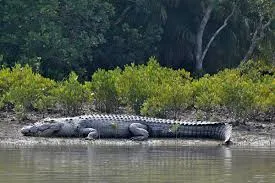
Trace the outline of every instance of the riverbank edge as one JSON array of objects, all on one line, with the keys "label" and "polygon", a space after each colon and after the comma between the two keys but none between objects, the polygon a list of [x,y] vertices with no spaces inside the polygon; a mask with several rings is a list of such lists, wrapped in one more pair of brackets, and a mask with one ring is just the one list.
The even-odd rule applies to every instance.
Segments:
[{"label": "riverbank edge", "polygon": [[[219,146],[224,142],[210,139],[169,139],[171,138],[163,139],[157,139],[151,138],[145,141],[138,142],[127,139],[99,139],[92,141],[88,141],[82,138],[55,138],[33,137],[28,137],[24,136],[20,133],[20,129],[24,126],[35,122],[43,118],[48,117],[61,117],[61,114],[53,114],[49,115],[34,113],[30,114],[29,119],[25,121],[21,122],[17,120],[14,112],[0,112],[0,146],[17,146],[15,147],[24,146],[62,146],[79,145],[84,146],[92,144],[93,145],[98,145],[133,146],[137,145],[152,146],[198,146]],[[275,147],[275,123],[270,121],[262,122],[264,121],[249,121],[245,123],[241,123],[231,122],[234,120],[227,118],[229,119],[221,119],[221,121],[230,122],[233,127],[232,136],[231,140],[232,142],[231,146],[246,146],[269,147]],[[182,119],[186,119],[192,121],[192,113],[191,116],[186,116]]]}]

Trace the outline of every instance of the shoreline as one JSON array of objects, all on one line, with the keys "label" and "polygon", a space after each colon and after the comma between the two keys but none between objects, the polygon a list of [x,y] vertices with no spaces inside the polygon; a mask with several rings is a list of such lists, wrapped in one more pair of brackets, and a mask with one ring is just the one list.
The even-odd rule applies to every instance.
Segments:
[{"label": "shoreline", "polygon": [[[0,146],[11,146],[15,147],[24,146],[70,146],[77,145],[86,146],[90,144],[97,145],[104,145],[127,146],[135,146],[137,145],[152,146],[215,146],[222,145],[222,141],[215,140],[209,139],[198,139],[182,138],[178,139],[170,138],[163,138],[159,139],[151,138],[145,141],[132,141],[128,139],[99,139],[91,141],[88,141],[83,138],[55,138],[35,137],[31,137],[23,136],[20,132],[21,128],[26,125],[34,122],[45,117],[44,115],[38,114],[32,114],[32,120],[27,121],[23,123],[18,121],[14,116],[14,113],[7,112],[3,113],[3,111],[0,115]],[[229,146],[240,146],[263,147],[270,147],[275,146],[275,123],[269,122],[261,122],[257,121],[255,122],[246,122],[246,124],[239,124],[237,125],[233,123],[232,137],[231,140],[233,143]],[[55,117],[60,117],[60,114],[56,114]]]}]

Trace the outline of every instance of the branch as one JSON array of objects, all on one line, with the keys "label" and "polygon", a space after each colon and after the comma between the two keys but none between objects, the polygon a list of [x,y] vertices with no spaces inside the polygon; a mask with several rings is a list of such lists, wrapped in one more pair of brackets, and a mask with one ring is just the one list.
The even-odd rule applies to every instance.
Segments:
[{"label": "branch", "polygon": [[262,27],[261,22],[260,22],[258,27],[256,28],[254,33],[253,34],[252,38],[252,42],[257,39],[258,32],[260,31],[261,27]]},{"label": "branch", "polygon": [[131,8],[131,6],[129,6],[125,8],[119,17],[115,22],[114,25],[116,25],[120,23],[124,18],[125,16]]},{"label": "branch", "polygon": [[269,21],[261,27],[260,37],[256,40],[258,41],[262,40],[265,34],[264,33],[265,29],[268,28],[271,23],[271,19],[269,19]]},{"label": "branch", "polygon": [[233,15],[236,9],[236,5],[234,5],[234,7],[232,11],[224,21],[223,25],[218,29],[217,30],[213,35],[209,41],[203,52],[202,56],[201,57],[202,60],[204,60],[205,55],[206,57],[206,53],[207,53],[210,46],[220,32],[227,26],[228,22],[228,21]]},{"label": "branch", "polygon": [[206,11],[205,2],[204,1],[200,1],[202,2],[200,3],[203,11],[204,13]]},{"label": "branch", "polygon": [[273,19],[270,18],[268,22],[263,26],[263,30],[267,28],[268,26],[269,28],[269,24],[270,25],[272,21],[271,20]]},{"label": "branch", "polygon": [[[265,35],[264,31],[268,28],[271,23],[271,19],[269,19],[269,21],[265,24],[264,25],[262,24],[263,18],[261,18],[259,22],[259,24],[257,28],[256,28],[251,41],[251,44],[246,54],[245,55],[245,56],[242,61],[245,62],[247,61],[252,54],[254,50],[257,45],[257,43],[263,39]],[[260,30],[260,34],[259,32]],[[259,34],[261,35],[258,35]]]}]

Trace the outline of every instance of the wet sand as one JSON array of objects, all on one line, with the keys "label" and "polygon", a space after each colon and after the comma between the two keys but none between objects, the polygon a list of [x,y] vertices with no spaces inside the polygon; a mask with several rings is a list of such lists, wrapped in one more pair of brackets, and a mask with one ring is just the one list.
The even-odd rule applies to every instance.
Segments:
[{"label": "wet sand", "polygon": [[[0,145],[23,146],[50,145],[86,145],[90,144],[107,145],[146,145],[150,146],[175,145],[186,145],[190,146],[195,145],[220,145],[223,143],[220,141],[208,139],[150,139],[146,141],[139,142],[133,141],[126,139],[99,139],[91,141],[88,141],[82,138],[55,138],[33,137],[28,137],[24,136],[20,133],[20,129],[24,126],[33,122],[37,119],[41,119],[43,117],[37,115],[33,117],[32,121],[22,122],[17,121],[16,118],[9,113],[1,114],[0,119]],[[275,146],[275,123],[269,122],[247,122],[246,124],[238,125],[233,124],[233,131],[232,138],[233,146],[257,146],[266,147]]]}]

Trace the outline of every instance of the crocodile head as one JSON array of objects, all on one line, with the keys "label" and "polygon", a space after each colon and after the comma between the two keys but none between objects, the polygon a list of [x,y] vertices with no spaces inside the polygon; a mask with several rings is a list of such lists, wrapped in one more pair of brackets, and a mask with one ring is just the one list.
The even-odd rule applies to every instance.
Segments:
[{"label": "crocodile head", "polygon": [[32,125],[25,126],[21,129],[21,133],[26,136],[51,136],[58,131],[59,131],[62,125],[62,123],[56,122],[38,122]]}]

